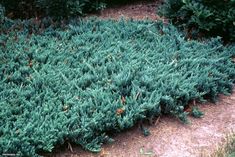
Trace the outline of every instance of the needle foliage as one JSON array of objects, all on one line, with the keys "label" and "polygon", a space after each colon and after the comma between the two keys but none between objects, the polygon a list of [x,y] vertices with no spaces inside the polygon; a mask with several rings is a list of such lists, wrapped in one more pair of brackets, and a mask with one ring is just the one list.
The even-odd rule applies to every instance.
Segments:
[{"label": "needle foliage", "polygon": [[96,152],[101,150],[101,144],[109,140],[108,131],[120,131],[132,127],[137,121],[163,114],[170,114],[183,121],[187,121],[187,113],[183,110],[190,100],[203,101],[205,97],[216,101],[217,93],[229,94],[231,91],[235,76],[235,65],[232,59],[235,53],[235,46],[223,46],[218,38],[202,42],[192,40],[188,42],[173,26],[151,21],[121,21],[89,19],[70,23],[66,28],[53,29],[49,26],[39,33],[32,33],[29,29],[27,24],[20,25],[21,29],[16,31],[12,30],[0,35],[1,46],[0,51],[0,154],[8,153],[24,156],[35,156],[42,152],[51,152],[55,146],[70,141],[77,143],[85,149]]}]

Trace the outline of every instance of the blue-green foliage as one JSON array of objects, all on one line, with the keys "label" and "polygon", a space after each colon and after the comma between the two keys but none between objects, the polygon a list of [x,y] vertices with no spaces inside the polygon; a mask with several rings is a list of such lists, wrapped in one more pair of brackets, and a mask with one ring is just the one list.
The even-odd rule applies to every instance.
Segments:
[{"label": "blue-green foliage", "polygon": [[33,156],[41,151],[51,152],[55,145],[62,144],[67,141],[72,141],[91,151],[100,151],[100,145],[108,139],[107,131],[120,131],[131,127],[139,120],[163,114],[171,114],[185,122],[187,114],[183,109],[191,99],[201,101],[206,97],[215,100],[218,93],[230,93],[235,76],[235,66],[231,58],[235,53],[235,46],[224,47],[217,38],[201,43],[194,41],[186,41],[174,27],[150,21],[116,21],[91,19],[71,23],[65,30],[59,29],[55,30],[49,27],[39,34],[30,34],[28,28],[21,31],[11,31],[6,34],[1,34],[0,39],[4,46],[1,46],[0,55],[0,153],[14,153],[25,156]]},{"label": "blue-green foliage", "polygon": [[203,112],[199,110],[199,108],[194,106],[192,109],[191,114],[192,116],[196,118],[200,118],[203,117],[204,113]]}]

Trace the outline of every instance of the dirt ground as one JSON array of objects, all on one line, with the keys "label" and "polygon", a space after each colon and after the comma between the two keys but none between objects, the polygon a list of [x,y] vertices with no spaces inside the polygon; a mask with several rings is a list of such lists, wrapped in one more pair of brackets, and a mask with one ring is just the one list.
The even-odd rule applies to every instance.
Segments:
[{"label": "dirt ground", "polygon": [[191,122],[190,124],[182,124],[176,119],[172,117],[166,117],[168,116],[161,117],[160,121],[154,125],[148,127],[151,133],[148,137],[144,137],[141,131],[137,126],[127,131],[114,135],[115,142],[111,144],[107,144],[103,146],[102,152],[95,154],[83,150],[78,146],[71,146],[73,151],[67,148],[62,149],[57,151],[53,156],[58,157],[128,157],[159,157],[202,157],[207,156],[216,150],[219,145],[225,141],[225,136],[235,129],[235,89],[233,94],[230,96],[220,96],[220,100],[215,104],[210,103],[198,105],[205,114],[203,118],[198,119],[190,117],[189,118]]},{"label": "dirt ground", "polygon": [[88,16],[96,16],[100,18],[111,19],[118,19],[122,18],[133,19],[148,19],[157,20],[161,18],[156,14],[157,8],[159,5],[161,1],[162,0],[150,0],[146,1],[138,2],[130,4],[115,6],[115,5],[110,8],[105,9],[101,11],[97,14],[92,14]]},{"label": "dirt ground", "polygon": [[[217,104],[208,103],[199,105],[200,109],[205,113],[204,117],[200,119],[190,118],[191,123],[186,125],[181,123],[175,118],[165,116],[160,118],[159,122],[152,126],[147,126],[151,133],[149,137],[144,137],[138,126],[136,126],[129,130],[114,135],[115,143],[104,145],[102,150],[99,154],[94,154],[83,150],[78,146],[73,145],[71,146],[57,149],[53,156],[58,157],[131,157],[196,157],[207,156],[210,154],[215,151],[215,150],[219,144],[224,142],[225,135],[231,132],[231,130],[235,130],[235,89],[233,94],[230,96],[221,96]],[[139,19],[149,18],[155,20],[160,19],[156,14],[156,7],[160,2],[155,0],[150,2],[141,2],[131,5],[127,5],[106,9],[96,16],[103,18],[110,18],[117,19],[121,17]]]}]

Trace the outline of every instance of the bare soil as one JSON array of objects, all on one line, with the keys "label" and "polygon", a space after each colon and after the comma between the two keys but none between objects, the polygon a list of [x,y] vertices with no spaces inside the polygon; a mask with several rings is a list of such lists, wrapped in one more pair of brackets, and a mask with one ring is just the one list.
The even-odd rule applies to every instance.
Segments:
[{"label": "bare soil", "polygon": [[115,5],[110,8],[105,9],[101,11],[97,14],[92,14],[88,16],[96,16],[100,18],[111,19],[118,19],[122,18],[129,19],[136,19],[140,20],[145,19],[157,20],[161,18],[156,14],[158,4],[159,5],[161,1],[162,0],[151,0],[147,1],[143,1],[130,4],[122,5]]},{"label": "bare soil", "polygon": [[[158,157],[158,156],[165,157],[196,157],[207,156],[213,152],[214,152],[218,145],[225,141],[225,137],[231,130],[235,130],[235,89],[234,92],[231,96],[220,96],[219,100],[216,104],[208,103],[199,105],[199,107],[205,114],[203,118],[197,119],[189,117],[191,124],[183,124],[173,117],[165,116],[161,117],[159,121],[154,125],[148,127],[151,133],[149,137],[144,137],[138,126],[136,126],[129,130],[113,135],[115,142],[111,144],[104,145],[102,150],[99,154],[95,154],[82,150],[80,146],[70,145],[56,150],[56,152],[50,156],[63,157],[139,157],[145,156]],[[109,8],[102,11],[97,16],[100,18],[107,18],[118,19],[122,17],[125,18],[141,19],[148,18],[154,20],[158,20],[159,18],[156,14],[156,7],[160,2],[155,0],[150,2],[142,2],[135,4]]]},{"label": "bare soil", "polygon": [[166,116],[160,118],[159,122],[152,126],[147,127],[151,131],[151,136],[145,137],[137,126],[127,131],[119,133],[114,136],[115,142],[111,144],[104,145],[102,150],[99,154],[94,154],[83,150],[78,146],[73,145],[69,148],[64,148],[61,150],[59,150],[52,156],[65,157],[136,157],[148,156],[155,157],[202,157],[207,156],[216,150],[217,146],[224,142],[226,135],[230,133],[233,130],[235,130],[235,92],[230,96],[219,96],[220,100],[216,104],[208,103],[204,104],[200,104],[199,107],[205,114],[203,118],[198,119],[190,117],[189,118],[191,122],[190,124],[183,124],[176,119],[172,117]]}]

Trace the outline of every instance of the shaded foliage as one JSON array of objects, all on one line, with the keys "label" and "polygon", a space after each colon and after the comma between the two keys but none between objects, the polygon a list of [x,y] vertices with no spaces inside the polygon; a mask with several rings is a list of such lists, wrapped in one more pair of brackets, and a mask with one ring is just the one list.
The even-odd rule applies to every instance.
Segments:
[{"label": "shaded foliage", "polygon": [[88,12],[94,11],[102,9],[106,5],[99,0],[0,0],[0,2],[6,9],[7,16],[11,18],[27,18],[44,16],[65,17],[76,15],[82,15]]},{"label": "shaded foliage", "polygon": [[200,37],[205,35],[208,36],[220,36],[224,38],[224,40],[230,40],[235,41],[235,0],[165,0],[163,5],[159,7],[158,13],[162,16],[164,16],[172,20],[173,23],[184,29],[187,29],[188,35],[189,33],[190,38],[195,38]]}]

